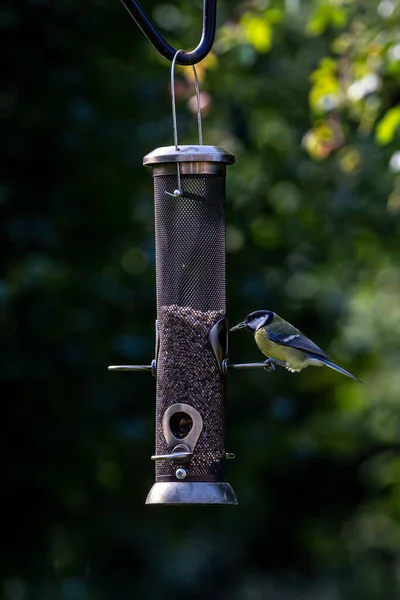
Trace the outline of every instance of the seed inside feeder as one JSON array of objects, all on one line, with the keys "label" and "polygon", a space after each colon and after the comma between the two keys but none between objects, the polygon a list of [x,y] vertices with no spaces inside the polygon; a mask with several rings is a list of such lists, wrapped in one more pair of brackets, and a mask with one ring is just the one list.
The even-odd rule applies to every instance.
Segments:
[{"label": "seed inside feeder", "polygon": [[[209,333],[214,324],[225,315],[222,311],[200,311],[187,306],[170,305],[160,307],[158,314],[158,322],[160,334],[160,343],[159,362],[157,366],[157,392],[159,401],[157,408],[157,424],[161,428],[162,416],[167,408],[176,403],[186,403],[197,409],[203,420],[204,426],[197,443],[193,458],[185,467],[189,476],[224,475],[224,429],[225,381],[220,371],[209,341]],[[186,437],[189,424],[184,418],[184,413],[175,413],[176,422],[170,424],[174,435],[180,439]],[[170,452],[161,430],[156,437],[156,454],[162,454]],[[160,461],[156,465],[157,475],[173,475],[173,465]],[[172,428],[173,424],[177,426],[178,436]]]}]

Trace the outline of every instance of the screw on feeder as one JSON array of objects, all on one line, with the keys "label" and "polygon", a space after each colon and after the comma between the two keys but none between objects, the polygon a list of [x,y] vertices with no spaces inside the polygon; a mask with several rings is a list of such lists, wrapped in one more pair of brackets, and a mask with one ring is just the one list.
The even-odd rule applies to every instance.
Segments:
[{"label": "screw on feeder", "polygon": [[186,470],[182,468],[178,468],[175,473],[177,479],[182,480],[186,478],[187,474]]}]

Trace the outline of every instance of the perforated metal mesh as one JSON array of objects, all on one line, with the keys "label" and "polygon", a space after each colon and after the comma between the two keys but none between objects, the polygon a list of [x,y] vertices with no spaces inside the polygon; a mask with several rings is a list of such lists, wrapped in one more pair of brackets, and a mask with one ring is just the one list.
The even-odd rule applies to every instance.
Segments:
[{"label": "perforated metal mesh", "polygon": [[[220,373],[217,362],[209,342],[209,332],[212,326],[225,315],[225,175],[181,175],[181,187],[184,192],[184,198],[176,198],[166,195],[166,191],[172,193],[177,187],[177,175],[154,176],[155,196],[157,295],[157,316],[160,335],[160,346],[157,369],[156,454],[171,453],[162,431],[162,419],[166,409],[174,403],[185,403],[191,405],[202,415],[203,429],[190,462],[184,465],[188,475],[185,481],[196,480],[225,480],[225,378]],[[156,466],[156,477],[157,481],[176,480],[177,463],[157,461]]]},{"label": "perforated metal mesh", "polygon": [[178,184],[176,175],[155,176],[155,212],[157,275],[157,297],[158,307],[170,305],[188,306],[201,310],[225,310],[225,175],[185,175],[181,177],[181,186],[185,194],[183,198],[174,198],[164,192],[173,193]]}]

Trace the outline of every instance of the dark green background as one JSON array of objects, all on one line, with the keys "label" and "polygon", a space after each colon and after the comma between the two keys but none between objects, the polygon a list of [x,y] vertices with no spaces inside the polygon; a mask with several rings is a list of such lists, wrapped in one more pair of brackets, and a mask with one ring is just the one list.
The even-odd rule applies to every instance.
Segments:
[{"label": "dark green background", "polygon": [[[142,166],[142,157],[156,147],[172,144],[169,63],[157,55],[117,0],[38,0],[27,2],[16,0],[0,9],[3,71],[0,104],[2,154],[0,196],[1,226],[2,456],[1,597],[5,600],[67,600],[211,598],[238,600],[392,600],[400,597],[399,327],[400,307],[399,233],[400,182],[388,165],[399,142],[390,112],[399,103],[399,70],[395,55],[398,9],[388,16],[377,15],[375,2],[240,2],[218,1],[217,61],[201,83],[213,102],[204,118],[204,140],[236,153],[237,165],[229,168],[227,207],[227,290],[229,323],[234,324],[254,309],[270,308],[297,325],[337,361],[365,381],[362,386],[327,369],[309,369],[293,376],[286,371],[233,373],[229,378],[227,450],[237,453],[227,473],[240,501],[239,507],[145,507],[144,501],[153,479],[155,385],[149,374],[110,374],[107,364],[147,362],[153,358],[155,307],[154,231],[151,173]],[[193,48],[201,30],[201,3],[180,0],[172,3],[146,2],[146,9],[164,25],[163,32],[176,47]],[[331,57],[333,74],[340,73],[342,96],[333,109],[308,97],[323,57]],[[177,70],[180,142],[196,142],[196,122],[186,103],[192,93],[185,70]],[[250,336],[240,332],[230,338],[230,357],[236,361],[255,361],[261,358]],[[345,90],[369,72],[381,80],[375,91],[355,99]],[[388,139],[377,138],[375,125],[387,116]],[[262,20],[260,36],[245,19]],[[321,140],[321,127],[328,127],[327,151]],[[329,73],[322,72],[322,86],[330,87]],[[259,43],[270,32],[270,49]],[[317,150],[309,143],[314,131]]]}]

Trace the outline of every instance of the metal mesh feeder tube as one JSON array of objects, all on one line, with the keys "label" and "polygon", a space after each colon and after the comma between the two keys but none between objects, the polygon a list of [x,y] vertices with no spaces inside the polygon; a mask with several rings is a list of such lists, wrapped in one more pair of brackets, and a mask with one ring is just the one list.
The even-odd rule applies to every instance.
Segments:
[{"label": "metal mesh feeder tube", "polygon": [[146,504],[237,504],[236,497],[230,485],[225,481],[226,469],[225,429],[226,381],[210,342],[210,330],[226,316],[225,271],[225,240],[226,166],[235,162],[235,157],[220,147],[195,145],[158,148],[143,158],[144,165],[152,167],[154,183],[157,301],[157,328],[158,344],[156,374],[156,454],[152,457],[155,461],[156,481],[147,497]]}]

